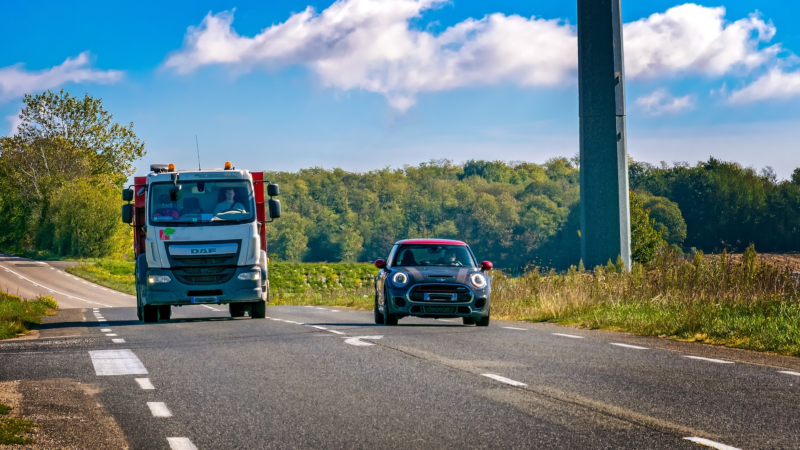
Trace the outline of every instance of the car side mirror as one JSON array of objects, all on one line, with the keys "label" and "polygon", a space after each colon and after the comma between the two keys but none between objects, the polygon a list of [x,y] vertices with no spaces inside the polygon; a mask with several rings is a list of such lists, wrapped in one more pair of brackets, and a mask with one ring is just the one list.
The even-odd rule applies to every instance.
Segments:
[{"label": "car side mirror", "polygon": [[123,222],[127,224],[131,224],[133,220],[133,205],[129,204],[124,204],[126,205],[122,205],[121,213],[122,219]]},{"label": "car side mirror", "polygon": [[128,202],[132,201],[134,197],[134,193],[132,189],[123,189],[122,194],[122,200]]},{"label": "car side mirror", "polygon": [[383,259],[377,259],[374,264],[377,268],[382,269],[386,268],[386,261]]},{"label": "car side mirror", "polygon": [[273,219],[280,218],[281,216],[281,205],[280,200],[273,199],[269,199],[269,208],[270,218]]},{"label": "car side mirror", "polygon": [[176,185],[171,188],[170,188],[169,192],[170,200],[174,202],[180,200],[181,196],[180,194],[182,187],[182,185]]},{"label": "car side mirror", "polygon": [[492,270],[493,269],[493,265],[492,262],[488,261],[483,261],[481,264],[481,270],[484,271]]},{"label": "car side mirror", "polygon": [[271,183],[267,185],[267,193],[269,197],[279,196],[280,194],[280,189],[278,184],[273,184]]}]

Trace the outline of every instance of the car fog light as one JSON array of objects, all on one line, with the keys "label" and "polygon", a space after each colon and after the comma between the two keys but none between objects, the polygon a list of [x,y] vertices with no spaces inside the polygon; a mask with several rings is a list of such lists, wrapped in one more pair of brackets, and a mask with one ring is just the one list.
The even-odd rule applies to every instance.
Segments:
[{"label": "car fog light", "polygon": [[260,280],[261,276],[261,275],[260,271],[255,271],[253,272],[247,272],[239,274],[238,277],[239,280]]},{"label": "car fog light", "polygon": [[473,285],[477,288],[484,288],[487,284],[487,280],[485,276],[479,273],[473,273],[470,277],[470,279]]},{"label": "car fog light", "polygon": [[165,275],[155,275],[147,277],[150,284],[161,283],[168,283],[172,281],[170,277]]}]

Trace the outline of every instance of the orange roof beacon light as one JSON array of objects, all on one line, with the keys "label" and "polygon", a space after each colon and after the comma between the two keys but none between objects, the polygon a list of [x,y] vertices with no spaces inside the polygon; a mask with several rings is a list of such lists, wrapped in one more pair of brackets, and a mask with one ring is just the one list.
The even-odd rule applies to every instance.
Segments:
[{"label": "orange roof beacon light", "polygon": [[227,161],[226,161],[224,165],[224,170],[232,170],[232,166],[231,162]]},{"label": "orange roof beacon light", "polygon": [[172,163],[171,162],[168,166],[168,171],[171,172],[175,171],[175,165]]}]

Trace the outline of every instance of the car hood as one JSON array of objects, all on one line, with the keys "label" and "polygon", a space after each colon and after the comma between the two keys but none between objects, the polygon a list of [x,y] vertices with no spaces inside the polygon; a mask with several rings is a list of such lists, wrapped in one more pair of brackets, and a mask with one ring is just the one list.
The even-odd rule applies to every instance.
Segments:
[{"label": "car hood", "polygon": [[463,284],[467,283],[467,277],[472,273],[480,272],[479,268],[459,267],[420,266],[407,267],[393,267],[392,271],[401,271],[407,273],[412,281],[416,283],[424,282],[447,283],[454,283]]}]

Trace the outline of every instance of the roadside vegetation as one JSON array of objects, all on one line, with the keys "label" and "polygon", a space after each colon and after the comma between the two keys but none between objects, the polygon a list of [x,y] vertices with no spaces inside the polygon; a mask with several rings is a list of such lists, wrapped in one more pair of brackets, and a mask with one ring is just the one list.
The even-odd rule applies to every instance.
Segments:
[{"label": "roadside vegetation", "polygon": [[36,424],[26,420],[13,417],[9,415],[12,409],[10,406],[0,403],[0,445],[18,445],[33,444],[35,441],[25,436],[33,432]]},{"label": "roadside vegetation", "polygon": [[99,285],[132,295],[136,295],[134,271],[135,263],[131,262],[111,259],[82,260],[79,265],[66,267],[65,271],[76,276],[80,277]]},{"label": "roadside vegetation", "polygon": [[15,295],[10,294],[0,291],[0,339],[6,339],[11,338],[28,331],[31,326],[39,324],[42,316],[53,314],[58,308],[56,300],[51,297],[40,297],[34,300],[27,300]]}]

